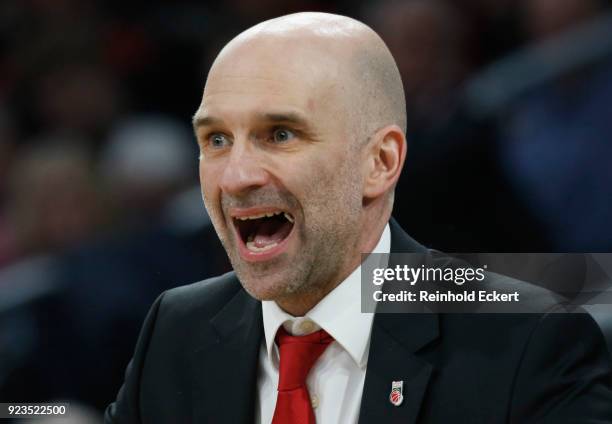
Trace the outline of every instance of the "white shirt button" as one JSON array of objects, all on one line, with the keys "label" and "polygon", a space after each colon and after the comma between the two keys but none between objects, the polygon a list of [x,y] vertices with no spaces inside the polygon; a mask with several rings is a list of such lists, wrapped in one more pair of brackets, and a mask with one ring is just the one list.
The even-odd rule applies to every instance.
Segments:
[{"label": "white shirt button", "polygon": [[311,397],[311,404],[313,409],[315,409],[317,408],[319,404],[319,400],[318,396],[313,394]]}]

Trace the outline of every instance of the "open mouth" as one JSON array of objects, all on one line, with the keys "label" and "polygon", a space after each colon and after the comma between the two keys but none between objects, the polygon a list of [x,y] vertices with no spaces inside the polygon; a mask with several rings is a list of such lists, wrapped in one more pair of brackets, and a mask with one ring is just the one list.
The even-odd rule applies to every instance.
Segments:
[{"label": "open mouth", "polygon": [[277,210],[260,213],[233,217],[233,222],[237,232],[249,253],[254,254],[261,254],[271,251],[283,243],[289,237],[294,225],[294,217],[287,212]]}]

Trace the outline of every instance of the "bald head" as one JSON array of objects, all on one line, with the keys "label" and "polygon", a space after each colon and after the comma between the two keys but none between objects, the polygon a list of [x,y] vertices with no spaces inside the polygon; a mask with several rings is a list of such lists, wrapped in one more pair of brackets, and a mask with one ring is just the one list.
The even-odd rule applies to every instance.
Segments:
[{"label": "bald head", "polygon": [[406,128],[406,110],[404,93],[401,78],[394,59],[382,39],[368,26],[356,20],[343,16],[323,13],[305,12],[280,17],[263,22],[241,33],[225,46],[212,66],[207,83],[219,75],[245,68],[254,72],[263,64],[291,74],[294,78],[306,83],[318,95],[316,100],[322,101],[337,118],[343,117],[348,135],[358,141],[364,141],[376,130],[386,125],[397,124],[404,132]]}]

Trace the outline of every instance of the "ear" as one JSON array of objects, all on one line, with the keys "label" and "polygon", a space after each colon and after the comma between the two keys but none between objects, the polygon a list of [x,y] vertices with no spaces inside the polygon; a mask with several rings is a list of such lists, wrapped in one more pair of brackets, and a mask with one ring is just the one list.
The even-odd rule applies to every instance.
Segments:
[{"label": "ear", "polygon": [[396,125],[389,125],[377,131],[372,137],[365,150],[366,157],[364,159],[364,197],[372,199],[380,196],[385,193],[394,186],[399,178],[405,160],[406,152],[406,139],[403,131]]}]

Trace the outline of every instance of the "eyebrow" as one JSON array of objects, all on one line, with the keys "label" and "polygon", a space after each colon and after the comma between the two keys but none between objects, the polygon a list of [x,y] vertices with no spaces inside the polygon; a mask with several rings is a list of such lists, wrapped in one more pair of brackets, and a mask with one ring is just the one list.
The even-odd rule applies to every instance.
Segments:
[{"label": "eyebrow", "polygon": [[[257,120],[273,123],[282,123],[293,124],[297,126],[307,128],[309,127],[307,119],[298,113],[292,112],[272,112],[270,113],[261,113],[256,115]],[[212,116],[202,116],[194,115],[192,122],[195,132],[199,128],[205,126],[219,125],[223,123],[222,119]]]},{"label": "eyebrow", "polygon": [[306,118],[297,113],[291,112],[286,113],[280,112],[282,113],[264,113],[257,116],[259,120],[267,121],[274,123],[288,123],[296,125],[302,127],[308,127],[308,122]]},{"label": "eyebrow", "polygon": [[192,122],[193,127],[196,132],[198,128],[204,126],[208,126],[220,124],[223,122],[221,119],[211,116],[202,116],[194,115]]}]

